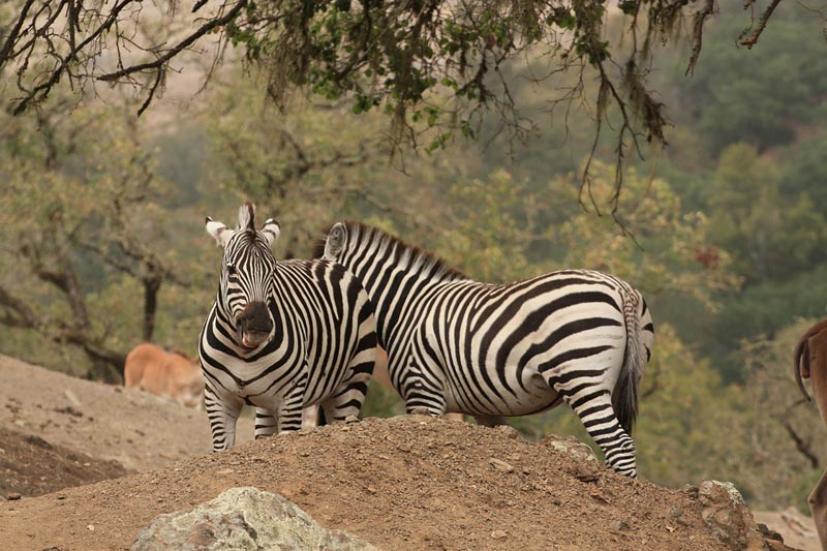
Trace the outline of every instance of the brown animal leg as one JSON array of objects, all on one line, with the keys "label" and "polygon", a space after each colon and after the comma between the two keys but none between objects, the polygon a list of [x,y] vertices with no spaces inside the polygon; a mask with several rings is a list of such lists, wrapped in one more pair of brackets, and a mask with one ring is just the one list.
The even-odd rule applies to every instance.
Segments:
[{"label": "brown animal leg", "polygon": [[825,471],[807,499],[819,537],[823,551],[827,551],[827,471]]}]

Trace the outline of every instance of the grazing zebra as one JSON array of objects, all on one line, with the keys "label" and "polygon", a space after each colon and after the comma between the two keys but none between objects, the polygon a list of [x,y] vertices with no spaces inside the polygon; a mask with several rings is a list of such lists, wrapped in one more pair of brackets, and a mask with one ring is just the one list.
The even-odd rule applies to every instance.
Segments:
[{"label": "grazing zebra", "polygon": [[224,249],[218,294],[200,336],[199,354],[205,378],[205,406],[211,425],[214,451],[233,447],[237,417],[244,404],[256,406],[255,438],[301,428],[302,408],[319,402],[329,422],[356,417],[360,412],[374,365],[377,339],[372,304],[358,280],[341,265],[324,260],[276,262],[270,248],[279,235],[279,225],[270,219],[256,232],[253,206],[247,202],[239,211],[238,229],[233,230],[207,217],[206,230]]},{"label": "grazing zebra", "polygon": [[635,447],[630,435],[637,412],[638,384],[655,340],[651,316],[639,292],[621,279],[592,270],[564,270],[509,284],[489,284],[471,280],[433,256],[375,228],[352,222],[334,224],[316,255],[343,264],[360,279],[370,295],[375,308],[379,340],[388,352],[390,379],[405,401],[408,413],[442,414],[446,411],[485,416],[516,416],[538,412],[566,402],[577,413],[592,438],[603,449],[608,465],[621,474],[636,477]]}]

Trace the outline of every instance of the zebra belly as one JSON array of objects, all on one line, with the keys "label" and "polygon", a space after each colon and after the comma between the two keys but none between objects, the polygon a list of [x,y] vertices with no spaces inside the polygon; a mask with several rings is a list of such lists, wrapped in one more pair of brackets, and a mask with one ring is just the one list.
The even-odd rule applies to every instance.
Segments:
[{"label": "zebra belly", "polygon": [[475,399],[471,398],[467,390],[463,391],[452,384],[446,385],[446,408],[448,412],[464,413],[474,415],[486,415],[519,416],[533,414],[557,406],[561,401],[560,395],[550,387],[538,373],[534,373],[523,382],[525,388],[519,386],[511,391],[499,388],[499,396],[489,390],[482,399],[478,394]]}]

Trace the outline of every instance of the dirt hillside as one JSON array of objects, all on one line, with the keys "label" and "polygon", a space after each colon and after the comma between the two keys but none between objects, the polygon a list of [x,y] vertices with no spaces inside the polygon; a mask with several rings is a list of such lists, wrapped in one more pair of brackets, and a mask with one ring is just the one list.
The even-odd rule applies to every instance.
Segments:
[{"label": "dirt hillside", "polygon": [[191,507],[235,486],[252,486],[290,498],[326,527],[344,529],[385,549],[567,549],[588,550],[623,549],[724,550],[701,521],[699,502],[684,491],[661,489],[649,483],[629,480],[608,471],[599,463],[580,460],[556,448],[553,440],[530,444],[510,429],[491,429],[443,419],[400,417],[387,420],[371,419],[358,423],[286,435],[247,444],[226,453],[185,460],[162,469],[61,491],[62,500],[51,495],[5,503],[0,510],[1,539],[14,549],[115,549],[128,547],[139,529],[158,514]]},{"label": "dirt hillside", "polygon": [[36,496],[56,491],[66,487],[75,486],[118,477],[126,474],[126,470],[117,462],[96,459],[82,453],[76,452],[61,446],[51,444],[36,435],[26,434],[0,427],[0,496]]},{"label": "dirt hillside", "polygon": [[[509,427],[492,429],[456,421],[419,417],[402,417],[321,428],[246,443],[227,453],[208,455],[209,435],[204,414],[149,395],[74,379],[0,356],[0,437],[13,453],[5,453],[5,477],[27,483],[22,499],[0,501],[0,549],[34,549],[87,550],[128,548],[138,531],[159,514],[185,509],[209,500],[230,487],[249,486],[281,494],[300,506],[325,527],[345,530],[384,549],[703,550],[724,550],[701,520],[701,505],[693,491],[672,490],[618,476],[588,457],[584,444],[552,438],[530,443]],[[78,484],[86,484],[35,497],[27,496]],[[248,439],[252,431],[248,423],[240,431]],[[125,475],[115,460],[135,474]]]},{"label": "dirt hillside", "polygon": [[[209,425],[203,412],[183,407],[173,401],[135,390],[101,384],[71,377],[0,355],[0,426],[24,433],[36,435],[49,443],[87,454],[98,459],[116,461],[128,470],[145,470],[158,467],[182,458],[207,453],[210,449]],[[241,441],[252,440],[252,422],[242,418],[239,428]]]}]

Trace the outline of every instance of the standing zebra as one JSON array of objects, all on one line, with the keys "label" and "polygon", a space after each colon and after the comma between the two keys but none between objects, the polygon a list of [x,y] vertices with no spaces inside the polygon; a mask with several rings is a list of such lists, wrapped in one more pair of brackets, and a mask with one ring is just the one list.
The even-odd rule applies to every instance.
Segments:
[{"label": "standing zebra", "polygon": [[328,421],[341,421],[359,415],[374,365],[377,339],[371,302],[358,280],[341,265],[324,260],[276,262],[270,248],[279,235],[279,225],[269,218],[260,231],[256,231],[253,206],[248,203],[240,207],[238,229],[233,230],[207,217],[206,230],[224,250],[218,294],[200,336],[199,354],[206,381],[205,405],[211,425],[214,451],[225,450],[234,445],[236,419],[244,403],[256,406],[255,438],[274,433],[300,429],[303,406],[320,403]]},{"label": "standing zebra", "polygon": [[473,281],[433,256],[375,228],[351,222],[334,224],[317,256],[343,264],[361,280],[375,305],[378,337],[388,353],[391,381],[404,399],[409,413],[443,414],[447,411],[476,415],[524,416],[567,402],[578,415],[591,436],[604,452],[608,465],[621,474],[636,477],[635,447],[630,435],[637,411],[638,385],[655,340],[651,316],[639,292],[620,279],[593,270],[563,270],[511,284],[490,284]]}]

